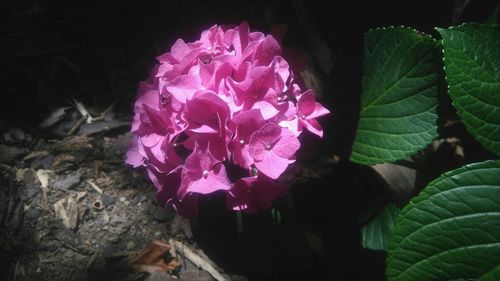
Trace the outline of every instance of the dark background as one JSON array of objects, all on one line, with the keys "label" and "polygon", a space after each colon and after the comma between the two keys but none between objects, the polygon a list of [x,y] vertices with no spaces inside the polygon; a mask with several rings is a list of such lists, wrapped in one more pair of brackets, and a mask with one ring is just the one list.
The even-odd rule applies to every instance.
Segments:
[{"label": "dark background", "polygon": [[[176,38],[183,38],[187,42],[197,40],[201,31],[215,24],[238,24],[244,20],[249,21],[251,28],[268,33],[274,24],[286,24],[289,29],[284,41],[286,46],[297,47],[308,52],[311,65],[325,86],[322,103],[334,111],[332,116],[323,120],[327,137],[320,148],[322,155],[338,155],[344,159],[348,158],[357,120],[361,87],[363,35],[369,28],[404,25],[437,36],[434,27],[445,27],[463,22],[486,21],[495,7],[495,1],[470,0],[406,1],[391,0],[367,1],[137,1],[117,0],[105,1],[37,0],[33,1],[5,0],[0,3],[0,126],[0,132],[12,127],[19,127],[36,133],[36,126],[57,107],[69,105],[69,101],[74,98],[91,108],[103,109],[117,101],[116,110],[129,119],[138,82],[147,78],[157,56],[168,51]],[[327,255],[308,257],[307,266],[296,271],[285,270],[265,271],[265,279],[284,280],[299,280],[331,278],[337,280],[384,280],[384,254],[361,249],[358,225],[356,219],[360,198],[367,198],[365,193],[352,187],[362,186],[374,176],[364,168],[343,162],[324,180],[307,184],[316,186],[313,193],[310,188],[305,192],[299,187],[292,191],[297,214],[295,219],[284,224],[292,230],[301,227],[318,234],[323,240]],[[258,227],[252,228],[252,218],[248,218],[248,238],[235,238],[233,222],[226,212],[208,203],[203,204],[196,234],[200,244],[216,263],[227,270],[260,279],[253,269],[260,263],[271,263],[276,256],[269,252],[280,236],[252,238],[263,234]],[[294,235],[283,235],[289,241],[292,248]],[[259,260],[254,252],[260,252],[266,257]],[[210,215],[204,215],[203,210],[210,210]]]}]

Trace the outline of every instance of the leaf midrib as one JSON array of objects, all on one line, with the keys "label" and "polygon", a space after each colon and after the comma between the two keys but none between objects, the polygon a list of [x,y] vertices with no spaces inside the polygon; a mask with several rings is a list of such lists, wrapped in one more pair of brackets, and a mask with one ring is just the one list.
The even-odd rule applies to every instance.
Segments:
[{"label": "leaf midrib", "polygon": [[[432,49],[427,53],[420,59],[407,71],[402,75],[400,79],[398,79],[393,83],[385,90],[375,99],[363,107],[360,113],[360,115],[373,104],[380,100],[382,98],[394,87],[400,82],[404,79],[408,77],[405,77],[412,71],[424,60],[429,56],[433,54],[433,49]],[[415,45],[416,43],[412,44]],[[412,96],[416,95],[414,94],[415,95],[410,95]]]},{"label": "leaf midrib", "polygon": [[[476,59],[473,59],[465,52],[459,48],[455,48],[455,50],[457,50],[462,53],[469,58],[469,60],[473,61],[483,72],[488,74],[495,82],[496,83],[500,84],[500,82],[494,74],[492,74],[475,60]],[[471,42],[475,43],[475,39],[468,34],[464,31],[460,30],[454,30],[461,33],[468,37],[470,41]],[[486,83],[483,81],[481,81],[481,83]],[[445,47],[445,51],[446,53],[446,49]],[[446,60],[446,56],[445,54],[445,58]],[[450,40],[449,40],[450,42],[452,41]],[[448,60],[450,60],[449,57]]]}]

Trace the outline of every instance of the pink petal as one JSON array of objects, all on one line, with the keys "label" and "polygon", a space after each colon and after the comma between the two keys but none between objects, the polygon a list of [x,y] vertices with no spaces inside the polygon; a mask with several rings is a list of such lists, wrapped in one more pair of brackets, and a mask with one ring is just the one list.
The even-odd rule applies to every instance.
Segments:
[{"label": "pink petal", "polygon": [[212,170],[214,165],[217,161],[206,151],[201,151],[195,148],[195,150],[186,158],[185,163],[185,168],[188,172],[191,178],[197,178],[201,177],[204,171],[208,171]]},{"label": "pink petal", "polygon": [[151,147],[157,145],[164,137],[164,136],[153,133],[152,134],[141,136],[139,137],[142,144],[147,147]]},{"label": "pink petal", "polygon": [[310,118],[315,118],[320,117],[326,115],[330,113],[330,111],[321,105],[322,104],[316,103],[313,112],[308,116],[308,120]]},{"label": "pink petal", "polygon": [[277,155],[282,158],[288,159],[291,158],[300,147],[300,143],[299,141],[292,132],[287,129],[283,128],[282,127],[282,131],[281,136],[277,143],[276,143],[272,149],[273,152]]},{"label": "pink petal", "polygon": [[243,145],[237,140],[232,140],[230,144],[232,152],[233,160],[233,162],[243,168],[248,169],[253,163],[253,159],[248,151],[248,145]]},{"label": "pink petal", "polygon": [[135,168],[144,165],[144,157],[140,154],[138,144],[138,140],[137,136],[133,136],[131,140],[130,145],[126,153],[126,163],[133,166]]},{"label": "pink petal", "polygon": [[323,135],[323,131],[320,124],[314,119],[308,119],[302,122],[301,122],[306,128],[308,130],[312,133],[317,135],[320,137],[324,136]]},{"label": "pink petal", "polygon": [[184,57],[189,54],[190,50],[190,49],[182,39],[178,39],[174,44],[171,49],[171,53],[170,53],[173,58],[177,60],[177,62],[181,62]]},{"label": "pink petal", "polygon": [[300,126],[299,125],[299,121],[297,117],[296,117],[291,120],[284,120],[280,122],[279,123],[280,126],[284,128],[286,128],[291,132],[292,132],[294,136],[298,137],[302,132],[302,130]]},{"label": "pink petal", "polygon": [[264,120],[268,120],[276,116],[279,112],[274,105],[266,101],[257,101],[252,107],[252,109],[259,109],[264,119]]},{"label": "pink petal", "polygon": [[138,131],[141,124],[140,115],[140,113],[136,113],[133,118],[132,124],[131,127],[131,132],[134,133]]},{"label": "pink petal", "polygon": [[283,158],[277,155],[272,151],[265,151],[262,161],[255,161],[255,165],[259,171],[271,178],[276,179],[285,171],[289,164],[288,159]]},{"label": "pink petal", "polygon": [[298,113],[302,115],[308,116],[313,112],[316,105],[315,96],[313,91],[311,90],[307,90],[307,91],[303,93],[300,97],[298,101],[297,108]]},{"label": "pink petal", "polygon": [[248,22],[244,21],[240,25],[237,29],[237,31],[233,33],[233,37],[232,42],[234,48],[237,56],[241,56],[243,52],[248,44],[249,28]]},{"label": "pink petal", "polygon": [[164,135],[168,133],[172,133],[175,126],[167,113],[163,111],[156,110],[152,108],[145,104],[143,106],[143,112],[141,112],[141,122],[145,125],[149,126],[151,130],[160,134]]},{"label": "pink petal", "polygon": [[253,59],[255,60],[255,65],[269,65],[273,59],[281,54],[281,47],[274,37],[268,34],[265,38],[257,48],[255,51]]},{"label": "pink petal", "polygon": [[195,76],[189,75],[180,75],[172,81],[166,87],[167,91],[170,92],[175,99],[184,104],[186,101],[191,99],[196,92],[202,89],[202,87],[199,80],[194,77]]},{"label": "pink petal", "polygon": [[224,165],[218,162],[212,171],[209,171],[207,176],[202,176],[200,179],[194,180],[189,185],[186,192],[190,192],[204,194],[208,194],[214,192],[218,190],[227,190],[231,188],[231,184],[228,180]]},{"label": "pink petal", "polygon": [[185,115],[190,124],[196,128],[203,124],[210,126],[214,129],[218,129],[225,124],[220,124],[225,122],[229,113],[229,108],[227,104],[220,98],[214,93],[210,92],[206,92],[197,94],[194,98],[187,103],[186,108],[186,113]]},{"label": "pink petal", "polygon": [[249,143],[249,152],[252,157],[257,161],[262,161],[266,151],[268,150],[270,146],[275,144],[275,143],[279,138],[281,134],[281,127],[273,123],[266,123],[258,130],[254,132],[250,138]]},{"label": "pink petal", "polygon": [[209,134],[213,134],[218,133],[218,131],[211,127],[206,125],[202,125],[196,128],[194,128],[188,129],[192,132],[197,133]]},{"label": "pink petal", "polygon": [[281,131],[281,127],[274,123],[266,123],[263,125],[251,136],[250,141],[250,150],[252,150],[252,146],[258,145],[273,144],[280,138],[282,132]]},{"label": "pink petal", "polygon": [[258,124],[265,120],[264,119],[260,111],[261,110],[255,109],[245,111],[241,112],[233,117],[231,121],[235,124],[239,126],[244,126],[250,124]]}]

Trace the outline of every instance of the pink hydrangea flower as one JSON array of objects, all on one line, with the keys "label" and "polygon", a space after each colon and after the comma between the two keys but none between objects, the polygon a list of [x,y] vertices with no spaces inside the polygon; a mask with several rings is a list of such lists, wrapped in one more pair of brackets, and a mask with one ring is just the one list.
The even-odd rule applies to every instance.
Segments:
[{"label": "pink hydrangea flower", "polygon": [[[258,32],[251,32],[247,23],[243,23],[233,28],[214,26],[202,32],[200,40],[188,44],[179,38],[168,52],[158,57],[159,64],[155,69],[149,82],[141,82],[135,104],[132,128],[133,137],[125,161],[134,167],[144,167],[157,190],[157,199],[160,204],[170,204],[180,213],[187,216],[196,216],[198,197],[217,191],[226,192],[228,208],[252,212],[270,207],[275,199],[284,193],[287,189],[278,183],[279,178],[295,160],[295,155],[300,146],[299,137],[304,128],[321,137],[324,133],[316,119],[330,112],[316,101],[315,96],[311,90],[303,91],[289,65],[282,56],[282,45],[278,38]],[[232,184],[225,171],[230,164],[250,173],[249,177],[239,178]]]}]

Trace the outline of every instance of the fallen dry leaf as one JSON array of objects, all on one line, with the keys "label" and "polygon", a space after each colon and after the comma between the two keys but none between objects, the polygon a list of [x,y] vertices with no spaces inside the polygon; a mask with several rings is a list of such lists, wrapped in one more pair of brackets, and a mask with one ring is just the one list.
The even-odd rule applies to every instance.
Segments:
[{"label": "fallen dry leaf", "polygon": [[38,179],[41,184],[42,189],[47,190],[49,186],[49,182],[50,178],[49,174],[46,170],[40,169],[36,171],[36,174]]},{"label": "fallen dry leaf", "polygon": [[70,195],[69,197],[61,199],[54,204],[54,209],[57,216],[62,219],[64,225],[67,229],[72,230],[76,228],[78,221],[78,207],[74,199]]},{"label": "fallen dry leaf", "polygon": [[169,254],[170,246],[167,242],[156,240],[151,243],[139,253],[135,256],[129,259],[129,263],[135,271],[140,272],[145,272],[149,273],[156,272],[172,272],[178,269],[182,265],[174,258],[169,263],[165,262],[164,257],[168,252]]}]

